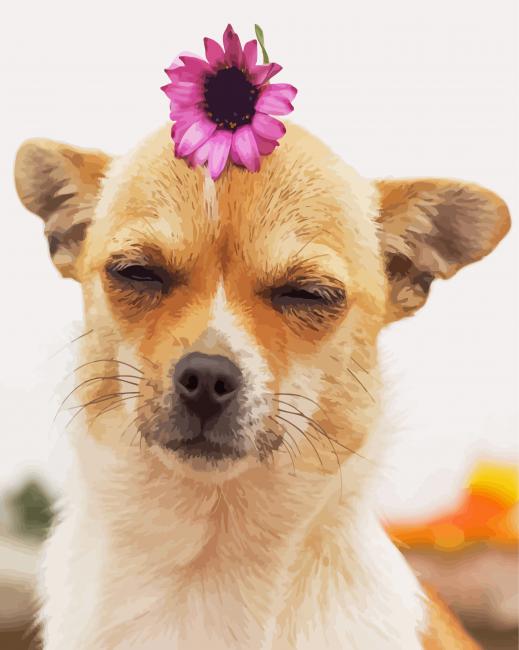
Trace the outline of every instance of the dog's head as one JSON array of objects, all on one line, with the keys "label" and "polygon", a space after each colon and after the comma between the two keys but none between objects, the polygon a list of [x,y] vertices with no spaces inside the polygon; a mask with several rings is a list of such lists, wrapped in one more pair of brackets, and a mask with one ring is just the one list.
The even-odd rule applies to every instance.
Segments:
[{"label": "dog's head", "polygon": [[458,269],[489,254],[510,227],[507,208],[499,197],[475,185],[446,180],[366,181],[335,157],[323,144],[302,130],[291,125],[280,149],[264,160],[258,174],[230,166],[214,184],[201,168],[193,169],[174,157],[168,129],[161,129],[130,154],[112,161],[107,155],[42,140],[29,141],[20,148],[16,164],[16,187],[25,206],[43,219],[52,260],[63,275],[78,280],[83,287],[87,333],[81,341],[83,349],[76,392],[89,423],[89,434],[118,449],[140,444],[143,454],[159,455],[167,468],[220,480],[250,468],[266,466],[334,473],[340,463],[362,446],[376,412],[376,337],[384,324],[412,314],[426,302],[432,280],[451,277]]}]

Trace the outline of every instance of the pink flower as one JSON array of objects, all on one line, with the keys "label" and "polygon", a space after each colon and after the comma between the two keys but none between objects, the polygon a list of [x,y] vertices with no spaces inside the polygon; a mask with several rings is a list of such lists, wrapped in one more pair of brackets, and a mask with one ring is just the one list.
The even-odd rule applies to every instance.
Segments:
[{"label": "pink flower", "polygon": [[174,122],[172,132],[176,156],[186,158],[192,166],[208,164],[210,175],[214,180],[219,177],[226,165],[229,155],[235,164],[243,166],[253,172],[260,169],[260,156],[271,154],[286,131],[284,124],[271,115],[286,115],[294,109],[291,103],[298,91],[290,84],[270,84],[269,80],[283,68],[275,63],[257,64],[257,40],[251,40],[242,47],[238,36],[229,24],[223,36],[223,48],[215,40],[204,38],[206,60],[194,55],[181,55],[165,70],[170,80],[162,89],[170,100],[170,117]]}]

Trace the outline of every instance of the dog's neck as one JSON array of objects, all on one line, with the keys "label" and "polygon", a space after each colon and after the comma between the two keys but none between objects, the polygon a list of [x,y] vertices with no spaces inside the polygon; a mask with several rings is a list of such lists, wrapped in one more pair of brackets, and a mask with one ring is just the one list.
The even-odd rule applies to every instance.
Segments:
[{"label": "dog's neck", "polygon": [[[163,466],[146,451],[136,451],[122,455],[84,437],[79,441],[78,470],[71,496],[72,506],[82,503],[89,521],[96,521],[95,539],[102,539],[102,551],[105,555],[102,592],[138,594],[129,605],[112,604],[102,623],[107,637],[113,634],[114,640],[129,620],[139,620],[141,616],[155,617],[158,627],[174,610],[178,639],[189,639],[188,647],[203,647],[208,629],[227,648],[259,647],[284,648],[288,638],[299,648],[297,616],[284,608],[284,602],[300,602],[301,612],[306,608],[304,593],[315,594],[316,588],[333,597],[329,587],[340,579],[344,583],[341,590],[376,600],[383,597],[375,589],[362,593],[364,580],[373,580],[376,586],[378,573],[392,570],[394,547],[371,553],[365,540],[385,541],[367,503],[365,462],[360,456],[347,460],[343,469],[342,494],[338,477],[274,471],[264,468],[251,469],[224,484],[208,484],[165,472]],[[197,608],[198,624],[193,627],[193,606]],[[150,601],[158,603],[148,615]],[[415,589],[413,580],[409,577],[410,591]],[[375,561],[389,566],[373,567]]]},{"label": "dog's neck", "polygon": [[359,479],[345,489],[339,477],[299,471],[274,470],[269,467],[256,467],[224,482],[206,482],[168,471],[157,457],[147,450],[129,450],[121,454],[83,437],[78,460],[80,472],[74,481],[112,536],[125,535],[131,528],[131,538],[125,540],[124,545],[132,544],[132,552],[138,554],[140,544],[144,545],[148,560],[155,549],[150,544],[150,535],[155,537],[157,550],[161,555],[166,545],[170,550],[170,570],[181,572],[203,570],[204,563],[234,563],[235,567],[259,564],[264,574],[267,567],[276,563],[286,550],[293,550],[300,542],[311,524],[328,510],[338,519],[360,499]]}]

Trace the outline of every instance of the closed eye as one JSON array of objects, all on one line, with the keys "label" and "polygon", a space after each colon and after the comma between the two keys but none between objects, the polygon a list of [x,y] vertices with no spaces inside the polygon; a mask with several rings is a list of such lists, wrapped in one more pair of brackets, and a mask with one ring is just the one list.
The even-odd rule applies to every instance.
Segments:
[{"label": "closed eye", "polygon": [[280,311],[299,309],[307,309],[332,308],[342,305],[345,301],[345,293],[342,288],[324,285],[308,285],[287,284],[271,289],[270,296],[273,307]]},{"label": "closed eye", "polygon": [[116,264],[107,268],[109,275],[120,282],[130,284],[135,288],[166,291],[171,284],[171,276],[166,270],[159,267],[155,267],[143,265],[133,264],[122,266]]}]

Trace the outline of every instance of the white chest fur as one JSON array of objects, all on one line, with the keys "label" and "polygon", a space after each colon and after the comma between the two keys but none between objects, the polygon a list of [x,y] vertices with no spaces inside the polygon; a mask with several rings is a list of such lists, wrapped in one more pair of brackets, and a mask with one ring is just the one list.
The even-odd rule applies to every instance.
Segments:
[{"label": "white chest fur", "polygon": [[[234,521],[230,511],[224,529],[215,525],[211,515],[226,504],[206,502],[186,509],[184,519],[181,494],[172,500],[152,491],[176,486],[166,484],[146,485],[138,470],[132,474],[133,489],[123,485],[128,470],[105,450],[92,446],[88,452],[97,454],[96,476],[78,471],[63,518],[49,542],[43,579],[45,650],[130,650],[136,648],[151,650],[236,650],[241,649],[299,650],[336,649],[419,650],[423,611],[419,587],[409,568],[372,517],[361,511],[359,499],[341,506],[325,507],[302,518],[295,517],[278,536],[265,530],[265,512],[258,528],[249,521]],[[287,516],[273,507],[268,520]],[[250,503],[253,518],[255,507],[264,510],[269,504]],[[157,500],[151,509],[149,499]]]}]

